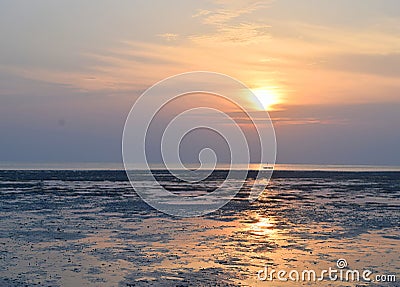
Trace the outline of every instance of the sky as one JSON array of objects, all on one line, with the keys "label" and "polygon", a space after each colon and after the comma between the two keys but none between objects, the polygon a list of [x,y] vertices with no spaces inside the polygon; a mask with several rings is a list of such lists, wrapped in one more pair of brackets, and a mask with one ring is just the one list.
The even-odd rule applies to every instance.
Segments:
[{"label": "sky", "polygon": [[400,132],[400,2],[395,0],[378,0],[330,1],[304,0],[246,1],[232,0],[140,1],[72,0],[64,1],[42,0],[33,1],[1,0],[0,6],[0,162],[120,162],[122,133],[126,117],[135,101],[148,87],[161,80],[179,73],[200,70],[226,74],[239,80],[258,93],[271,98],[265,106],[274,124],[277,142],[277,163],[400,165]]}]

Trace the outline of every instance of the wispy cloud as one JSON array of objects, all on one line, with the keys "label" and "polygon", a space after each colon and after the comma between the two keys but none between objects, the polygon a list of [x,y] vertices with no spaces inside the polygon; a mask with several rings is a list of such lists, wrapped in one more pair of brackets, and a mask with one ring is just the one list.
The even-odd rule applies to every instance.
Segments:
[{"label": "wispy cloud", "polygon": [[201,9],[192,16],[202,18],[203,23],[217,26],[221,25],[225,25],[234,20],[236,20],[241,16],[250,14],[255,11],[266,7],[268,2],[262,1],[214,1],[220,8],[212,10],[207,10]]},{"label": "wispy cloud", "polygon": [[389,54],[344,54],[332,56],[328,57],[321,65],[325,67],[342,71],[346,71],[363,74],[371,74],[382,77],[391,77],[400,78],[400,53],[391,53]]},{"label": "wispy cloud", "polygon": [[240,44],[249,45],[247,44],[257,43],[269,38],[268,31],[269,26],[260,24],[250,23],[240,23],[233,25],[225,25],[218,27],[217,32],[209,34],[191,36],[190,39],[196,42],[200,43],[209,42],[216,43],[220,42],[227,44],[235,45]]},{"label": "wispy cloud", "polygon": [[380,26],[357,27],[327,26],[293,21],[289,19],[276,19],[260,18],[260,11],[268,11],[270,2],[262,1],[234,1],[210,0],[214,7],[197,10],[191,19],[201,25],[201,29],[180,30],[170,29],[168,33],[154,34],[152,41],[140,41],[127,38],[114,44],[111,48],[101,47],[97,50],[79,51],[88,60],[84,67],[74,71],[62,69],[52,69],[44,67],[5,67],[3,70],[25,78],[64,85],[77,89],[91,91],[109,91],[141,90],[166,77],[179,73],[195,70],[210,70],[228,74],[239,79],[252,88],[276,87],[287,101],[305,105],[316,103],[358,102],[398,98],[398,90],[400,86],[397,80],[399,73],[398,65],[400,46],[399,29],[393,26],[398,20],[383,21]]},{"label": "wispy cloud", "polygon": [[167,41],[173,41],[177,39],[179,35],[174,33],[165,33],[164,34],[160,34],[156,35]]},{"label": "wispy cloud", "polygon": [[268,35],[267,30],[270,26],[263,23],[255,21],[251,21],[251,14],[255,11],[265,8],[268,2],[262,1],[218,1],[214,1],[220,8],[212,10],[199,10],[192,16],[200,19],[205,24],[214,27],[214,31],[210,33],[198,35],[192,35],[190,38],[195,41],[206,41],[221,42],[237,44],[237,43],[248,44],[260,41],[260,38],[264,38]]}]

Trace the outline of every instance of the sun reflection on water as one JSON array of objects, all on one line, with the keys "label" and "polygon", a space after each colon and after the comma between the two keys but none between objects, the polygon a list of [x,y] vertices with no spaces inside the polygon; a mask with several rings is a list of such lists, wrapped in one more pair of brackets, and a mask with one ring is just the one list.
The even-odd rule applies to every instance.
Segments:
[{"label": "sun reflection on water", "polygon": [[271,218],[267,217],[260,217],[257,222],[253,223],[250,227],[250,231],[252,234],[261,236],[262,235],[271,235],[276,234],[275,226]]}]

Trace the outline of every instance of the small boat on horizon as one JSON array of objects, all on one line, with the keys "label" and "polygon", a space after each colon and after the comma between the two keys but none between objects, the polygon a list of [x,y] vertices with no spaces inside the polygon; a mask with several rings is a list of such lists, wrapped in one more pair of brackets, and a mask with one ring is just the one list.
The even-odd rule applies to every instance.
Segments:
[{"label": "small boat on horizon", "polygon": [[264,169],[273,169],[274,167],[267,164],[268,165],[264,165],[263,168]]}]

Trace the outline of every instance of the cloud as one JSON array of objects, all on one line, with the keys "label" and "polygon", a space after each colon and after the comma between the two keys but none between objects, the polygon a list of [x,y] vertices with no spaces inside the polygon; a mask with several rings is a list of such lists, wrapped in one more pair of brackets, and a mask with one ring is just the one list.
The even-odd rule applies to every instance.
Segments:
[{"label": "cloud", "polygon": [[[381,54],[398,53],[400,46],[400,39],[399,35],[400,31],[393,32],[390,25],[377,28],[376,26],[365,27],[362,29],[350,26],[345,28],[334,26],[326,26],[306,23],[304,22],[296,22],[288,20],[284,21],[276,21],[271,20],[270,23],[273,28],[273,32],[271,32],[273,38],[291,45],[283,51],[290,51],[296,54],[305,54],[350,53],[351,50],[353,54]],[[400,25],[400,21],[397,21],[397,25]],[[393,24],[393,22],[386,22]]]},{"label": "cloud", "polygon": [[335,55],[327,58],[322,64],[323,66],[328,68],[333,69],[352,72],[364,74],[373,74],[378,76],[387,77],[393,77],[400,78],[400,53],[392,53],[390,54],[345,54]]},{"label": "cloud", "polygon": [[207,10],[201,9],[192,17],[201,17],[204,24],[215,25],[224,25],[240,17],[241,16],[250,14],[255,11],[265,7],[265,2],[261,1],[216,1],[214,2],[220,6],[224,6],[222,8],[211,10]]},{"label": "cloud", "polygon": [[266,7],[268,2],[262,1],[225,1],[217,0],[213,2],[221,8],[210,10],[199,9],[192,17],[200,18],[203,23],[212,27],[213,27],[213,31],[209,33],[200,34],[189,36],[194,41],[199,42],[203,41],[220,42],[236,44],[238,43],[247,44],[258,42],[267,36],[267,30],[270,26],[263,23],[250,20],[252,13]]},{"label": "cloud", "polygon": [[[241,80],[251,88],[276,87],[283,99],[289,102],[305,105],[316,103],[363,102],[397,100],[400,84],[396,82],[399,72],[399,60],[400,38],[392,24],[400,22],[383,22],[379,28],[372,26],[361,29],[359,27],[325,26],[293,21],[289,19],[259,17],[269,11],[268,2],[262,1],[234,1],[210,0],[215,9],[209,5],[195,13],[191,19],[197,23],[189,23],[190,31],[175,28],[167,29],[178,33],[151,34],[153,38],[140,41],[128,37],[110,46],[101,46],[97,49],[90,48],[72,52],[84,60],[82,66],[67,69],[60,67],[17,65],[4,67],[3,72],[24,78],[86,91],[111,91],[142,90],[160,80],[178,73],[196,70],[209,70],[224,73]],[[192,30],[200,22],[200,27]]]},{"label": "cloud", "polygon": [[264,25],[252,23],[240,23],[236,25],[225,25],[218,28],[216,33],[200,35],[191,36],[190,39],[198,43],[216,43],[220,42],[233,45],[242,44],[249,45],[247,44],[257,43],[266,39],[270,38],[268,34],[269,25]]},{"label": "cloud", "polygon": [[341,164],[398,164],[400,159],[398,148],[400,141],[400,136],[397,132],[400,119],[399,111],[400,103],[392,103],[324,105],[300,106],[286,106],[286,110],[270,113],[273,119],[286,117],[298,121],[314,118],[327,123],[275,124],[278,147],[278,162]]},{"label": "cloud", "polygon": [[274,122],[285,124],[286,123],[294,122],[307,124],[312,123],[335,125],[351,125],[361,127],[361,126],[366,127],[369,125],[374,126],[380,126],[385,129],[391,125],[395,125],[395,119],[400,119],[400,117],[397,112],[400,108],[400,103],[396,102],[383,102],[381,103],[356,103],[347,104],[347,103],[324,105],[325,104],[303,105],[284,104],[280,105],[280,109],[269,112],[270,115]]},{"label": "cloud", "polygon": [[177,39],[179,35],[178,34],[170,33],[166,33],[162,34],[160,34],[156,35],[167,41],[173,41]]}]

